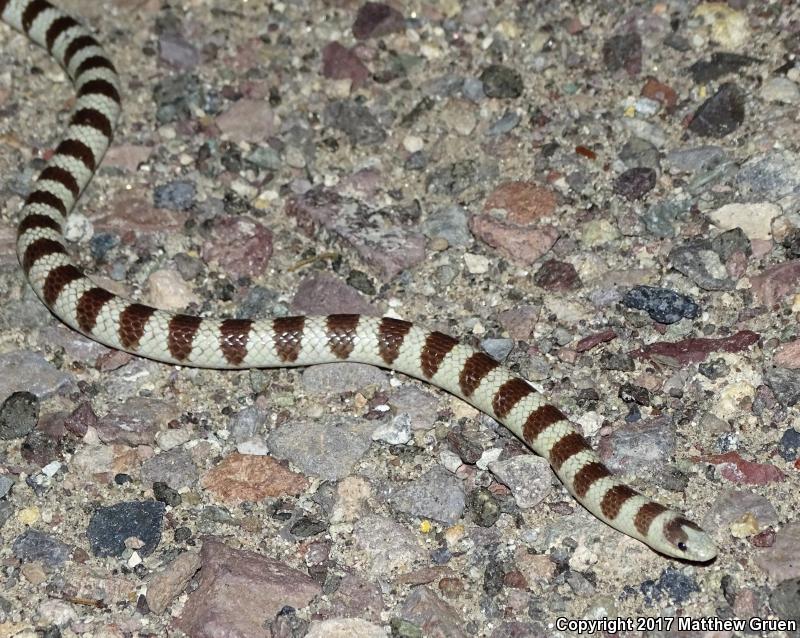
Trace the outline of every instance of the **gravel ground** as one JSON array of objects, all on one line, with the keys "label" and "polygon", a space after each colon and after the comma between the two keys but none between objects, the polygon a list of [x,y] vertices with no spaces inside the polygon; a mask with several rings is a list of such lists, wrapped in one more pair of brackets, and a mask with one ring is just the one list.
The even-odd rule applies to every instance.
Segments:
[{"label": "gravel ground", "polygon": [[574,502],[546,465],[491,419],[426,384],[355,363],[271,371],[220,372],[175,368],[110,351],[60,326],[28,290],[14,256],[15,218],[33,177],[57,143],[74,97],[60,70],[21,36],[0,28],[0,168],[3,205],[0,226],[0,636],[489,636],[496,638],[581,635],[576,620],[620,619],[597,627],[608,635],[800,636],[797,626],[770,632],[778,619],[800,619],[800,427],[796,403],[800,400],[800,157],[798,150],[800,8],[790,2],[484,2],[462,0],[386,5],[347,0],[259,3],[72,0],[67,7],[95,26],[123,77],[125,112],[113,147],[66,230],[77,256],[106,286],[165,307],[233,317],[352,311],[401,316],[477,343],[534,382],[580,425],[609,465],[645,493],[684,510],[712,533],[721,550],[713,564],[696,566],[665,558],[597,521]]}]

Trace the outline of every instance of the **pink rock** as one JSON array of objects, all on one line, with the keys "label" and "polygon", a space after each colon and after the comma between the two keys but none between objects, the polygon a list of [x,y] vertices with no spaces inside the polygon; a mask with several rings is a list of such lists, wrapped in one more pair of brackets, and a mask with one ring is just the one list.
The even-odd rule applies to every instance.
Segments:
[{"label": "pink rock", "polygon": [[474,235],[497,250],[501,255],[514,262],[530,266],[548,252],[555,243],[559,236],[558,230],[554,227],[549,225],[538,227],[523,226],[500,219],[488,214],[473,215],[470,221],[470,228]]},{"label": "pink rock", "polygon": [[344,79],[350,79],[353,87],[357,88],[364,85],[370,76],[369,70],[352,49],[347,48],[336,41],[327,44],[322,51],[322,75],[327,78],[339,80]]},{"label": "pink rock", "polygon": [[286,214],[296,218],[301,230],[310,236],[315,236],[321,227],[351,246],[366,263],[378,269],[385,279],[392,279],[401,272],[421,262],[425,257],[425,238],[412,224],[403,217],[403,212],[390,208],[374,209],[358,199],[344,197],[333,190],[317,187],[302,194],[289,198],[286,203]]},{"label": "pink rock", "polygon": [[717,339],[703,338],[691,338],[676,342],[655,342],[630,353],[633,357],[644,358],[667,357],[673,359],[680,364],[698,363],[704,361],[710,353],[719,351],[730,352],[738,352],[757,342],[760,337],[757,333],[745,329],[731,336]]},{"label": "pink rock", "polygon": [[798,284],[800,280],[800,260],[795,260],[776,265],[767,269],[761,274],[750,278],[754,295],[758,300],[769,308],[780,302],[789,295],[798,292],[800,288]]},{"label": "pink rock", "polygon": [[283,607],[304,608],[322,590],[308,575],[281,562],[251,551],[233,549],[216,540],[205,540],[201,552],[201,567],[198,588],[191,593],[176,624],[182,631],[194,638],[219,638],[225,636],[246,636],[250,638],[272,638],[272,631],[265,626]]},{"label": "pink rock", "polygon": [[156,433],[167,428],[169,422],[180,416],[180,410],[176,404],[160,400],[142,397],[131,397],[98,420],[96,426],[100,439],[105,443],[124,443],[131,446],[149,445],[154,442]]},{"label": "pink rock", "polygon": [[402,31],[405,27],[403,14],[387,4],[372,2],[366,2],[359,9],[352,27],[353,36],[357,39],[361,40],[372,37],[380,37],[387,34]]},{"label": "pink rock", "polygon": [[153,147],[141,145],[123,144],[121,145],[112,145],[107,152],[102,162],[102,167],[114,167],[129,172],[135,172],[141,164],[145,163],[149,159]]},{"label": "pink rock", "polygon": [[292,311],[301,314],[321,314],[354,313],[381,316],[382,312],[378,308],[371,304],[357,291],[330,273],[320,272],[303,279],[291,304]]},{"label": "pink rock", "polygon": [[235,279],[244,276],[254,277],[264,272],[272,255],[273,248],[271,231],[260,223],[248,217],[237,216],[233,217],[225,217],[215,220],[212,239],[204,244],[201,255],[206,263],[216,262],[222,270]]},{"label": "pink rock", "polygon": [[512,224],[529,224],[538,220],[543,217],[549,217],[554,213],[557,202],[555,193],[549,188],[525,181],[509,181],[498,185],[487,198],[484,204],[484,211],[488,212],[494,209],[502,209],[507,211],[507,221]]},{"label": "pink rock", "polygon": [[772,546],[761,550],[755,557],[756,564],[767,573],[768,577],[774,582],[781,582],[788,579],[800,577],[800,553],[797,548],[800,544],[800,523],[789,523],[777,532],[775,542]]},{"label": "pink rock", "polygon": [[529,340],[534,329],[540,313],[541,307],[537,305],[522,305],[499,313],[498,318],[504,329],[508,331],[510,337],[516,340]]},{"label": "pink rock", "polygon": [[273,457],[258,455],[244,455],[237,453],[232,453],[205,475],[202,480],[202,486],[213,494],[217,500],[230,503],[249,501],[257,502],[265,498],[301,494],[308,485],[307,479],[300,474],[291,471],[283,464]]},{"label": "pink rock", "polygon": [[756,485],[764,485],[769,483],[782,481],[786,478],[778,468],[770,464],[762,464],[745,460],[737,452],[732,451],[721,454],[711,455],[703,460],[717,466],[721,476],[734,483]]},{"label": "pink rock", "polygon": [[544,262],[534,276],[534,283],[538,286],[546,290],[555,291],[564,291],[571,290],[581,287],[581,282],[575,267],[569,263],[553,259],[549,259]]},{"label": "pink rock", "polygon": [[245,141],[253,143],[263,141],[275,134],[276,127],[274,113],[267,101],[248,99],[244,98],[236,102],[215,120],[221,133],[226,135],[235,142],[241,142]]},{"label": "pink rock", "polygon": [[616,332],[610,328],[601,332],[590,335],[580,340],[575,347],[576,352],[584,352],[593,348],[602,343],[608,342],[614,339],[618,336]]},{"label": "pink rock", "polygon": [[131,191],[119,191],[108,204],[103,206],[100,214],[90,215],[96,231],[113,232],[121,234],[128,232],[139,232],[149,234],[165,232],[182,231],[185,221],[190,216],[187,212],[155,208],[150,201]]},{"label": "pink rock", "polygon": [[782,344],[777,348],[774,360],[775,365],[788,369],[796,369],[800,368],[800,338],[795,340]]}]

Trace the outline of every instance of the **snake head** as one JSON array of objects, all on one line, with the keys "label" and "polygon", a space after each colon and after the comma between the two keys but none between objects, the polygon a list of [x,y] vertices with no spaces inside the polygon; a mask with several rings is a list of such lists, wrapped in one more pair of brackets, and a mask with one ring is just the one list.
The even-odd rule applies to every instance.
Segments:
[{"label": "snake head", "polygon": [[694,562],[708,562],[717,556],[717,548],[711,537],[696,524],[681,515],[678,515],[665,522],[663,529],[665,544],[663,552],[672,556]]}]

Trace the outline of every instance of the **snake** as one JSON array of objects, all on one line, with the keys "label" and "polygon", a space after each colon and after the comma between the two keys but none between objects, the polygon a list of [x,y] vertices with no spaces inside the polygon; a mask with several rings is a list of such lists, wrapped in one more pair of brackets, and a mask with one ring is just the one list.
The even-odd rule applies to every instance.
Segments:
[{"label": "snake", "polygon": [[341,314],[250,319],[201,317],[161,310],[120,296],[95,283],[70,256],[63,232],[66,219],[96,171],[112,139],[121,108],[121,79],[103,47],[87,27],[46,0],[0,0],[1,20],[46,50],[71,79],[77,97],[66,130],[21,207],[17,233],[17,255],[30,287],[54,315],[66,325],[103,345],[164,363],[215,369],[238,369],[304,366],[340,362],[357,362],[393,370],[444,389],[498,421],[547,461],[571,495],[598,519],[665,556],[695,562],[714,560],[718,550],[710,535],[680,511],[665,506],[636,491],[612,473],[570,419],[531,384],[492,357],[440,331],[432,331],[396,317]]}]

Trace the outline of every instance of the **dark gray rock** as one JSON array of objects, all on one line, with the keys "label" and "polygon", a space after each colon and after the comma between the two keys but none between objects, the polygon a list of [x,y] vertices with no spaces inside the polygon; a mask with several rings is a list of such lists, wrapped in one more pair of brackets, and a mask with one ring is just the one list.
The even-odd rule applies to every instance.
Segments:
[{"label": "dark gray rock", "polygon": [[131,537],[137,538],[144,544],[137,551],[142,556],[148,556],[154,551],[161,539],[161,531],[165,507],[164,503],[156,501],[134,501],[118,503],[114,505],[97,509],[92,516],[87,529],[87,536],[94,556],[122,556],[126,549],[125,540]]}]

